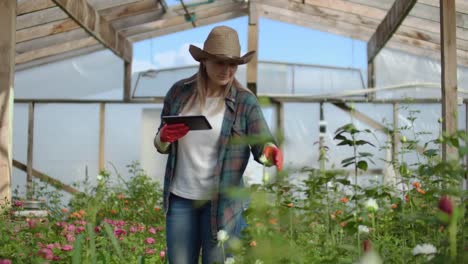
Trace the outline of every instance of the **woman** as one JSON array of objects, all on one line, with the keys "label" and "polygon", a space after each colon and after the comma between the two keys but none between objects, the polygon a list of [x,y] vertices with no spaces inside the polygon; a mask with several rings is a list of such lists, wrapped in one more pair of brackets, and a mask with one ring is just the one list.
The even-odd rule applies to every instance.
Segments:
[{"label": "woman", "polygon": [[[237,33],[234,29],[224,26],[212,28],[204,44],[203,50],[191,44],[189,51],[195,60],[200,61],[198,73],[189,78],[176,82],[165,97],[162,115],[205,115],[212,126],[212,130],[199,130],[189,132],[189,128],[184,124],[161,124],[154,141],[155,146],[160,153],[169,154],[166,169],[163,200],[166,216],[168,259],[171,264],[197,263],[201,247],[202,263],[224,263],[224,255],[216,240],[218,231],[224,230],[232,237],[238,236],[242,227],[243,201],[228,196],[228,189],[243,186],[242,176],[245,170],[251,151],[256,161],[264,160],[267,165],[275,164],[280,171],[282,167],[282,153],[275,145],[256,98],[250,91],[242,87],[234,76],[238,65],[246,63],[251,59],[255,50],[240,57],[240,46]],[[257,139],[254,144],[242,143],[242,137],[247,137]]]}]

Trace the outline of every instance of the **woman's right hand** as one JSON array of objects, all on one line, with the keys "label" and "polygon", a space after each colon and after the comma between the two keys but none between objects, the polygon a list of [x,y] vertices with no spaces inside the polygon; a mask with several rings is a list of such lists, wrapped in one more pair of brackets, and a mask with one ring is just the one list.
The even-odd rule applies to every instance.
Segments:
[{"label": "woman's right hand", "polygon": [[167,142],[172,143],[176,141],[186,135],[189,131],[189,127],[182,123],[178,123],[180,124],[164,124],[160,131],[160,138],[161,142]]}]

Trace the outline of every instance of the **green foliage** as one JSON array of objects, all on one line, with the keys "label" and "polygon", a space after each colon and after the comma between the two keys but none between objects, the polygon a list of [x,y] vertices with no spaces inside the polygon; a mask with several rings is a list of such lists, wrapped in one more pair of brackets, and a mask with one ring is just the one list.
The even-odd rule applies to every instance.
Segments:
[{"label": "green foliage", "polygon": [[[126,181],[117,173],[117,183],[111,183],[114,178],[109,172],[104,171],[99,174],[94,185],[88,176],[82,184],[77,184],[83,192],[75,194],[70,201],[69,206],[64,208],[62,204],[47,196],[51,191],[44,187],[36,186],[35,197],[48,201],[48,207],[57,208],[58,213],[52,214],[46,219],[19,219],[7,217],[0,219],[0,259],[6,258],[11,259],[13,263],[43,263],[47,260],[58,263],[142,263],[146,260],[152,263],[165,263],[165,257],[160,257],[159,253],[165,250],[164,215],[161,209],[161,200],[162,192],[158,183],[149,178],[136,162],[128,166],[129,176]],[[12,208],[17,211],[22,208]]]}]

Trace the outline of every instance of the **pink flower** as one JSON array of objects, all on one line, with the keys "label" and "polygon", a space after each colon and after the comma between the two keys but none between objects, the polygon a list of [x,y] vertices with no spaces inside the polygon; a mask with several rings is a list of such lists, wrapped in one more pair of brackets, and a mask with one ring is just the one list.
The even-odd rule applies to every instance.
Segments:
[{"label": "pink flower", "polygon": [[73,234],[68,234],[65,236],[67,241],[70,242],[76,241],[74,240],[76,239],[75,236]]},{"label": "pink flower", "polygon": [[164,228],[160,226],[156,228],[156,231],[159,232],[164,230]]},{"label": "pink flower", "polygon": [[452,201],[446,196],[444,196],[440,198],[438,206],[440,210],[448,214],[449,216],[452,215],[453,210],[453,206]]},{"label": "pink flower", "polygon": [[39,250],[38,253],[39,256],[47,260],[52,260],[53,258],[53,254],[52,250],[51,250],[47,248],[43,248]]},{"label": "pink flower", "polygon": [[151,254],[155,254],[156,251],[154,249],[150,249],[148,247],[145,251],[146,254],[150,255]]},{"label": "pink flower", "polygon": [[151,237],[147,238],[145,240],[146,245],[147,244],[154,244],[155,243],[155,239]]},{"label": "pink flower", "polygon": [[75,225],[71,224],[67,227],[67,231],[73,232],[73,230],[74,232],[76,228]]},{"label": "pink flower", "polygon": [[73,250],[73,246],[71,245],[65,245],[61,247],[61,250],[64,251],[69,251]]},{"label": "pink flower", "polygon": [[148,229],[148,232],[152,234],[156,234],[156,232],[155,228],[152,227]]},{"label": "pink flower", "polygon": [[46,248],[51,249],[55,248],[55,244],[48,244],[46,247]]},{"label": "pink flower", "polygon": [[13,206],[16,207],[21,207],[25,204],[24,203],[23,201],[16,200],[13,202]]},{"label": "pink flower", "polygon": [[163,258],[165,257],[166,253],[163,249],[161,252],[160,250],[160,257]]},{"label": "pink flower", "polygon": [[131,233],[136,233],[138,231],[137,227],[131,226],[129,230]]},{"label": "pink flower", "polygon": [[0,259],[0,264],[12,264],[12,261],[9,259]]},{"label": "pink flower", "polygon": [[76,226],[75,233],[78,234],[84,231],[86,229],[82,226],[78,226],[77,228]]},{"label": "pink flower", "polygon": [[61,259],[59,256],[54,256],[53,259],[55,261],[57,261]]},{"label": "pink flower", "polygon": [[99,233],[101,230],[102,229],[98,226],[97,225],[94,229],[95,234],[96,233]]},{"label": "pink flower", "polygon": [[114,235],[118,237],[124,235],[128,234],[127,233],[124,229],[119,228],[115,229],[114,234]]}]

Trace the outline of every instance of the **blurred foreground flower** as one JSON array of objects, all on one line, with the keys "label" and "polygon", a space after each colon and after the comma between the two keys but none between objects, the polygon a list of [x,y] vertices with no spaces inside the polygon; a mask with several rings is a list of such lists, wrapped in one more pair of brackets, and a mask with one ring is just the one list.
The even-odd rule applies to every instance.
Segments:
[{"label": "blurred foreground flower", "polygon": [[438,206],[440,210],[448,214],[448,215],[452,215],[453,210],[453,206],[452,201],[446,196],[444,196],[440,198]]},{"label": "blurred foreground flower", "polygon": [[379,207],[376,200],[372,198],[368,199],[365,203],[365,207],[366,207],[368,211],[374,212],[378,210]]},{"label": "blurred foreground flower", "polygon": [[437,249],[431,244],[426,243],[424,244],[417,245],[413,248],[412,252],[414,256],[422,254],[423,255],[427,255],[429,260],[430,259],[434,256],[433,255],[437,253]]},{"label": "blurred foreground flower", "polygon": [[358,264],[382,264],[383,262],[380,256],[376,251],[372,250],[369,251],[364,253],[364,254],[359,260],[357,263]]},{"label": "blurred foreground flower", "polygon": [[369,233],[369,229],[368,227],[363,225],[359,225],[358,227],[358,231],[359,233],[363,233],[365,234]]},{"label": "blurred foreground flower", "polygon": [[231,257],[230,257],[226,259],[224,263],[227,264],[234,264],[235,263],[235,259]]},{"label": "blurred foreground flower", "polygon": [[0,259],[0,264],[12,264],[12,261],[8,259]]},{"label": "blurred foreground flower", "polygon": [[220,243],[222,243],[226,242],[229,238],[229,237],[228,233],[224,230],[220,230],[217,234],[217,238]]}]

